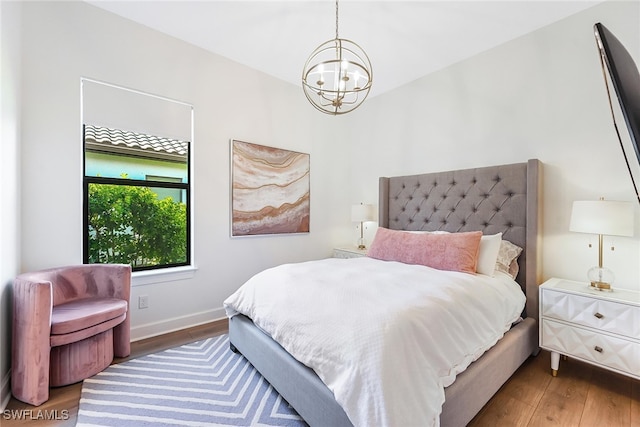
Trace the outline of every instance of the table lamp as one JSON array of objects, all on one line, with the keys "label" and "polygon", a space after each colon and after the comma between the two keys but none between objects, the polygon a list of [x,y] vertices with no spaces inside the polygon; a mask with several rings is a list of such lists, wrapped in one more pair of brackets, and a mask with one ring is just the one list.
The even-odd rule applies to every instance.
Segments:
[{"label": "table lamp", "polygon": [[572,209],[570,224],[570,231],[593,234],[598,234],[598,267],[592,267],[588,272],[588,276],[591,286],[598,290],[610,290],[615,277],[610,269],[603,267],[603,235],[618,236],[634,236],[634,217],[633,206],[630,202],[608,201],[602,198],[597,201],[574,201]]},{"label": "table lamp", "polygon": [[352,205],[351,216],[352,222],[360,222],[360,237],[358,241],[358,249],[364,250],[366,247],[363,232],[363,223],[366,221],[374,221],[373,209],[373,205],[360,203]]}]

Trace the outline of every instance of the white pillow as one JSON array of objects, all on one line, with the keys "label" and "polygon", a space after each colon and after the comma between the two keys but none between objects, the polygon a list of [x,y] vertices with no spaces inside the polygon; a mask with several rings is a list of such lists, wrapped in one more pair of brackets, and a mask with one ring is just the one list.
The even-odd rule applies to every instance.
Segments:
[{"label": "white pillow", "polygon": [[493,276],[496,268],[496,264],[502,240],[502,233],[498,233],[493,235],[482,235],[480,242],[476,272],[484,275]]}]

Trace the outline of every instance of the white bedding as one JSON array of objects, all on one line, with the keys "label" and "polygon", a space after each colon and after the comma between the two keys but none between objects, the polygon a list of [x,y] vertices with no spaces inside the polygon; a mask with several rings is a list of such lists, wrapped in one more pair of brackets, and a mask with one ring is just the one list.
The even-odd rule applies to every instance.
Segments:
[{"label": "white bedding", "polygon": [[254,276],[224,302],[228,317],[242,313],[278,342],[296,359],[313,369],[328,387],[355,426],[437,426],[444,398],[444,388],[454,382],[455,376],[497,342],[520,316],[525,304],[525,297],[518,284],[505,274],[497,273],[495,277],[437,270],[427,267],[363,258],[329,259],[280,266],[266,270]]}]

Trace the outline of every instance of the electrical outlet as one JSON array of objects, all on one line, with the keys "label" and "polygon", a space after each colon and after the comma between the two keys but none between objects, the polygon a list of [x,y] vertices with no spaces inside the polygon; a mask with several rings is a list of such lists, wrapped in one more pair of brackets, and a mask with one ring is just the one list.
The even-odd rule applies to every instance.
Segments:
[{"label": "electrical outlet", "polygon": [[140,295],[138,301],[138,308],[141,309],[145,309],[149,307],[149,304],[148,295]]}]

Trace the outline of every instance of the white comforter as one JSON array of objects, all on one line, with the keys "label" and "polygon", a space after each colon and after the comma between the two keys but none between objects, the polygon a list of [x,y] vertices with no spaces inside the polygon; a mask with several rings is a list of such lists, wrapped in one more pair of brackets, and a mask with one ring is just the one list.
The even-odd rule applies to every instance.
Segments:
[{"label": "white comforter", "polygon": [[355,426],[438,426],[445,388],[471,363],[497,342],[519,317],[525,304],[525,297],[517,283],[499,272],[494,277],[436,270],[429,267],[382,261],[364,257],[352,259],[328,259],[280,266],[266,270],[254,276],[224,302],[228,317],[241,313],[251,318],[256,325],[272,337],[299,361],[313,369],[328,387]]}]

